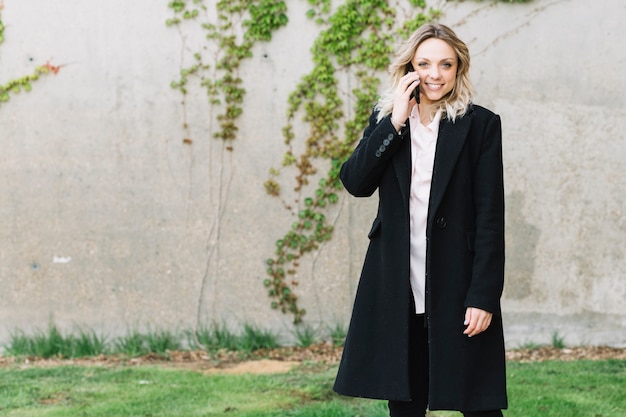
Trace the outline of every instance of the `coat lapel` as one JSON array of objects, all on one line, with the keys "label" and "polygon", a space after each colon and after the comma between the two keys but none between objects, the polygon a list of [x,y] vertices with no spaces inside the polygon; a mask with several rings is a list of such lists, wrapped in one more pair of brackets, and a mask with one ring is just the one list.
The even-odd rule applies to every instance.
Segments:
[{"label": "coat lapel", "polygon": [[436,212],[445,192],[458,158],[462,150],[470,129],[473,112],[471,108],[466,115],[454,122],[444,119],[440,125],[440,129],[437,140],[429,204],[427,228],[429,230]]},{"label": "coat lapel", "polygon": [[402,147],[393,158],[393,163],[399,183],[401,192],[408,209],[408,205],[410,189],[411,171],[411,146],[410,129],[405,129],[402,135]]}]

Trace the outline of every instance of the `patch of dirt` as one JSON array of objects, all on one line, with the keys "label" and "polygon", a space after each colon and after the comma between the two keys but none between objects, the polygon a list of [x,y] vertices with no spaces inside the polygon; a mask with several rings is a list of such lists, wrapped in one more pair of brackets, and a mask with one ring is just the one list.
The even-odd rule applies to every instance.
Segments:
[{"label": "patch of dirt", "polygon": [[47,367],[65,365],[72,366],[130,366],[153,365],[182,369],[194,370],[210,373],[276,373],[287,372],[294,367],[306,363],[327,364],[331,365],[337,363],[341,356],[342,348],[333,346],[328,343],[318,343],[307,348],[297,347],[284,347],[273,349],[262,349],[246,354],[239,352],[223,350],[209,353],[203,350],[191,351],[171,351],[166,355],[150,354],[134,358],[112,355],[101,355],[93,357],[67,359],[58,357],[52,358],[41,358],[33,357],[21,358],[0,356],[0,367],[12,366],[21,369],[32,367]]},{"label": "patch of dirt", "polygon": [[[19,368],[55,366],[64,365],[89,366],[131,366],[152,365],[193,370],[209,373],[279,373],[286,372],[304,363],[332,365],[338,363],[343,349],[327,343],[318,343],[307,348],[297,347],[285,347],[273,349],[261,349],[248,354],[223,350],[209,354],[205,351],[174,351],[164,355],[151,354],[135,358],[102,355],[94,357],[73,359],[55,358],[46,359],[31,358],[0,357],[0,367],[12,366]],[[602,346],[560,348],[544,347],[529,349],[522,349],[507,351],[507,360],[525,362],[551,360],[574,360],[585,359],[592,360],[615,359],[626,360],[626,348],[617,348]]]},{"label": "patch of dirt", "polygon": [[542,347],[531,349],[522,349],[507,351],[506,355],[508,360],[524,362],[552,360],[565,360],[563,361],[584,359],[591,360],[620,359],[626,359],[626,348],[618,348],[602,346],[591,346],[587,347],[560,348],[546,347]]},{"label": "patch of dirt", "polygon": [[295,367],[301,364],[301,362],[295,361],[288,361],[265,359],[260,360],[244,361],[222,369],[212,368],[205,371],[205,373],[212,374],[218,373],[237,374],[243,374],[247,373],[256,374],[265,374],[286,373]]}]

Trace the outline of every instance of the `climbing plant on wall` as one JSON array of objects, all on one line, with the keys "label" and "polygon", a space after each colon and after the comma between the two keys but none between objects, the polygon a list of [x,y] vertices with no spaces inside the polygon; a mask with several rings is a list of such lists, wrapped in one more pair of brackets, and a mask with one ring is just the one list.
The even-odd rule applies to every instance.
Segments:
[{"label": "climbing plant on wall", "polygon": [[[238,72],[240,65],[243,60],[252,56],[251,50],[256,42],[270,40],[273,32],[287,23],[286,9],[286,1],[270,0],[221,0],[214,3],[203,0],[178,0],[169,2],[168,7],[174,12],[174,16],[165,22],[169,26],[180,27],[183,22],[192,23],[203,32],[207,43],[211,43],[213,54],[207,56],[203,53],[205,45],[200,45],[197,51],[193,52],[194,63],[180,69],[180,77],[171,83],[171,87],[179,90],[184,98],[188,93],[191,79],[195,78],[206,93],[212,106],[220,110],[217,118],[220,128],[213,131],[213,136],[230,142],[236,138],[238,130],[236,121],[242,114],[241,104],[245,94]],[[206,3],[212,3],[215,9],[210,8]],[[188,127],[186,119],[183,127]],[[227,148],[232,151],[232,145]]]},{"label": "climbing plant on wall", "polygon": [[[295,324],[301,322],[306,311],[298,305],[298,297],[294,290],[298,283],[294,278],[303,256],[319,249],[321,245],[332,237],[334,227],[328,216],[328,208],[339,201],[339,193],[342,187],[338,175],[341,164],[348,157],[361,134],[378,94],[379,78],[388,65],[390,56],[397,45],[396,39],[402,39],[415,29],[438,15],[436,10],[428,9],[424,0],[410,1],[410,7],[399,14],[397,2],[382,0],[346,0],[331,13],[330,1],[310,0],[311,9],[306,14],[322,27],[311,49],[314,69],[305,75],[289,97],[288,122],[283,131],[287,149],[283,158],[283,167],[294,167],[296,172],[294,190],[300,194],[305,189],[309,189],[312,178],[318,178],[311,195],[296,198],[297,218],[287,232],[276,241],[274,255],[265,261],[267,277],[264,281],[273,308],[293,315]],[[308,137],[297,140],[305,143],[304,150],[296,155],[293,144],[296,137],[293,124],[298,116],[309,126]],[[271,176],[265,183],[266,193],[275,196],[282,194],[278,179],[281,169],[271,169]],[[341,90],[339,76],[348,76],[356,82],[350,91]],[[288,211],[293,211],[293,205],[287,205]],[[350,108],[346,109],[344,104],[350,101]],[[411,19],[405,20],[404,15],[412,15]],[[326,170],[320,175],[320,169]]]},{"label": "climbing plant on wall", "polygon": [[[220,236],[221,221],[229,191],[229,181],[224,174],[224,167],[231,163],[231,157],[238,131],[238,120],[242,114],[242,103],[246,93],[239,72],[241,63],[252,56],[252,48],[256,43],[270,40],[274,31],[287,24],[286,2],[277,0],[178,0],[167,3],[173,15],[165,24],[177,30],[182,40],[181,67],[177,79],[171,82],[171,87],[179,91],[182,97],[184,137],[182,143],[191,148],[195,139],[191,132],[194,123],[200,125],[203,131],[208,126],[209,135],[221,142],[220,170],[208,180],[218,188],[213,206],[212,220],[207,234],[208,248],[196,308],[196,333],[201,319],[204,291],[211,274],[210,267],[216,265],[215,259],[219,256],[218,244]],[[203,115],[201,120],[189,120],[187,114],[187,101],[191,91],[195,93],[205,94],[209,105],[209,116]]]},{"label": "climbing plant on wall", "polygon": [[[38,80],[40,76],[50,74],[56,74],[60,68],[59,66],[53,66],[50,62],[36,67],[35,68],[32,74],[11,80],[3,84],[0,84],[0,106],[10,100],[11,95],[19,94],[22,91],[30,92],[32,88],[32,83]],[[2,16],[3,2],[0,0],[0,45],[5,41],[4,35],[5,27],[3,23]]]}]

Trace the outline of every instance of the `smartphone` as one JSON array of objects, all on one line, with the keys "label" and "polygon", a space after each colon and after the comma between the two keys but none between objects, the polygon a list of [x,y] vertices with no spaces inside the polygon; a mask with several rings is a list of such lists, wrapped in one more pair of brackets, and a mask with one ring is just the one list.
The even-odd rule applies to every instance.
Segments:
[{"label": "smartphone", "polygon": [[[417,104],[420,104],[420,97],[419,84],[411,94],[411,98],[415,97]],[[414,68],[411,63],[408,63],[407,65],[407,69],[406,73],[415,71]]]}]

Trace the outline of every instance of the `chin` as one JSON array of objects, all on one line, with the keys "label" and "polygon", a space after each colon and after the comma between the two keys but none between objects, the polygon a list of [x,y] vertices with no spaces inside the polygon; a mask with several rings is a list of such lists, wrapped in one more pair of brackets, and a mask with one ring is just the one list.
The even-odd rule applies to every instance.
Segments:
[{"label": "chin", "polygon": [[437,95],[435,96],[426,96],[426,99],[431,102],[437,102],[443,99],[444,97],[445,96]]},{"label": "chin", "polygon": [[426,95],[427,100],[428,100],[434,103],[434,102],[438,102],[449,98],[451,93],[452,92],[445,92],[444,94],[440,94]]}]

